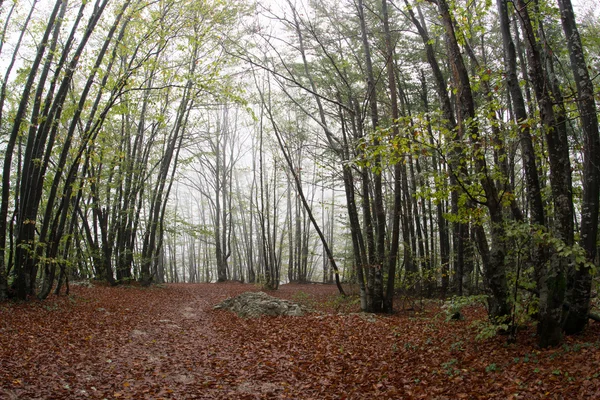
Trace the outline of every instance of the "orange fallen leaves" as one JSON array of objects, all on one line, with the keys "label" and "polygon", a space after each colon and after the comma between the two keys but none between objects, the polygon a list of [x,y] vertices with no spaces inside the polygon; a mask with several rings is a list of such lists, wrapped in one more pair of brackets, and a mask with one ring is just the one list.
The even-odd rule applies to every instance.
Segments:
[{"label": "orange fallen leaves", "polygon": [[160,288],[116,287],[74,288],[71,298],[62,297],[40,302],[0,304],[0,398],[45,398],[78,399],[86,398],[153,399],[165,398],[182,399],[339,399],[466,398],[470,399],[511,398],[592,398],[600,396],[600,324],[592,323],[583,336],[567,338],[563,347],[549,350],[537,349],[533,330],[521,331],[516,344],[507,345],[503,336],[478,343],[469,323],[475,318],[481,318],[481,310],[474,309],[466,313],[466,321],[446,322],[433,302],[418,313],[410,312],[389,316],[356,315],[356,303],[336,301],[336,287],[324,285],[284,285],[281,290],[270,294],[291,300],[304,299],[323,312],[302,317],[267,317],[243,320],[228,312],[212,310],[212,306],[227,297],[258,288],[254,286],[230,283],[214,285],[170,285]]}]

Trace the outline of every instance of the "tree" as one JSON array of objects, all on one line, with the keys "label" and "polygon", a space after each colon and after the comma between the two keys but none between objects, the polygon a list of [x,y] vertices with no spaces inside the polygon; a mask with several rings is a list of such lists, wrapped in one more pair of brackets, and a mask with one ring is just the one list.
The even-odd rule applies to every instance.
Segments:
[{"label": "tree", "polygon": [[[36,292],[36,278],[43,277],[41,298],[49,294],[58,274],[62,280],[75,250],[93,260],[96,275],[113,283],[115,270],[119,279],[131,278],[139,228],[147,228],[143,236],[147,244],[140,249],[154,262],[143,264],[142,275],[146,282],[152,273],[162,273],[162,235],[167,201],[176,167],[177,154],[185,136],[185,117],[190,111],[188,98],[218,97],[204,94],[222,89],[221,98],[236,96],[228,80],[222,78],[222,68],[228,62],[216,40],[223,42],[221,34],[229,32],[241,8],[226,9],[220,2],[192,3],[137,4],[132,8],[129,1],[111,3],[101,0],[71,8],[64,2],[56,2],[38,31],[30,30],[31,41],[23,41],[29,21],[39,19],[33,6],[24,20],[23,34],[15,36],[16,44],[2,85],[1,126],[10,128],[4,161],[1,213],[0,297],[6,297],[9,280],[21,298]],[[40,43],[30,61],[20,59],[22,44]],[[20,97],[6,95],[9,85],[23,88]],[[177,49],[177,60],[167,60],[165,49]],[[8,19],[4,26],[3,39],[14,30]],[[13,65],[20,62],[24,65],[15,76],[10,75]],[[166,116],[179,106],[181,111],[172,122]],[[177,46],[187,40],[191,50],[183,52]],[[181,69],[186,58],[195,69]],[[144,209],[152,216],[143,221]],[[81,233],[85,241],[72,240]],[[5,114],[9,106],[17,111]],[[186,80],[194,84],[186,89]],[[62,24],[70,20],[66,30]],[[176,72],[189,75],[182,78]],[[15,218],[8,219],[11,210]]]},{"label": "tree", "polygon": [[231,242],[234,231],[233,222],[233,190],[234,170],[238,161],[245,154],[242,150],[245,141],[240,137],[239,128],[238,109],[224,103],[224,105],[214,110],[205,110],[208,117],[207,126],[208,132],[197,145],[198,149],[194,151],[194,156],[199,164],[197,168],[193,166],[198,176],[190,181],[190,185],[199,191],[210,204],[212,225],[214,226],[214,237],[217,274],[217,281],[222,282],[228,280],[231,276],[228,260],[232,255],[233,248]]},{"label": "tree", "polygon": [[524,32],[530,78],[533,84],[541,119],[542,127],[547,141],[550,166],[550,179],[553,197],[555,220],[554,234],[557,240],[551,251],[549,263],[540,275],[540,321],[538,328],[540,335],[540,345],[544,347],[558,344],[562,339],[563,306],[567,284],[566,274],[570,261],[568,256],[561,255],[560,248],[564,246],[570,247],[574,245],[574,219],[571,168],[564,107],[561,94],[551,81],[542,57],[540,40],[535,34],[528,7],[523,1],[519,0],[516,4],[519,9],[519,19]]},{"label": "tree", "polygon": [[[393,212],[392,233],[388,267],[388,278],[386,290],[385,305],[386,311],[390,313],[393,311],[393,301],[395,289],[396,270],[400,233],[400,225],[402,194],[402,165],[397,161],[394,166],[394,199]],[[384,29],[386,49],[388,82],[390,95],[392,124],[392,137],[396,139],[399,135],[399,130],[397,124],[400,116],[399,113],[396,85],[396,76],[394,68],[394,49],[390,30],[388,8],[386,0],[382,0],[382,16]],[[408,244],[405,239],[404,247],[408,250]],[[406,232],[407,224],[404,224],[403,232]]]},{"label": "tree", "polygon": [[584,140],[583,147],[583,188],[581,212],[580,245],[585,253],[585,262],[576,259],[577,265],[569,270],[568,276],[567,299],[569,306],[569,312],[565,324],[565,332],[570,333],[580,333],[587,323],[590,304],[591,278],[591,272],[597,250],[598,226],[598,212],[600,200],[600,141],[597,110],[594,93],[594,86],[589,74],[589,69],[587,64],[572,5],[570,0],[558,0],[563,28],[567,42],[570,60],[577,91],[577,101]]},{"label": "tree", "polygon": [[[13,154],[17,139],[17,135],[13,132],[10,136],[6,146],[4,158],[2,185],[2,197],[0,207],[0,301],[4,300],[7,296],[8,288],[8,281],[7,276],[12,264],[12,250],[9,251],[9,257],[8,268],[5,261],[6,233],[11,182],[10,179],[10,173]],[[9,78],[13,68],[16,62],[19,50],[36,5],[35,2],[31,8],[21,27],[21,33],[16,42],[12,56],[6,70],[0,89],[0,129],[4,124],[4,108],[7,97],[7,90]],[[3,28],[0,46],[0,54],[1,56],[3,46],[6,41],[8,26],[17,4],[13,2],[13,6],[10,9]],[[45,46],[40,46],[36,59],[42,56]],[[29,92],[26,85],[24,94],[28,96]],[[28,83],[33,76],[29,75]]]},{"label": "tree", "polygon": [[[24,298],[35,291],[35,282],[37,271],[37,259],[40,251],[35,242],[35,227],[46,173],[54,145],[63,108],[79,59],[107,4],[99,1],[95,5],[80,43],[71,55],[71,50],[76,33],[86,5],[81,6],[63,50],[62,55],[56,66],[47,91],[44,96],[47,80],[52,66],[54,53],[57,47],[62,17],[66,11],[66,2],[62,4],[58,22],[54,26],[54,18],[49,21],[48,28],[54,28],[48,55],[38,82],[30,119],[35,122],[29,127],[26,147],[23,159],[23,168],[20,185],[18,210],[16,219],[17,231],[15,262],[16,277],[15,284],[18,298]],[[13,135],[17,134],[22,126],[20,117],[13,122]],[[22,99],[22,106],[26,107],[26,99]],[[72,59],[67,62],[69,55]],[[64,69],[64,76],[61,76]]]}]

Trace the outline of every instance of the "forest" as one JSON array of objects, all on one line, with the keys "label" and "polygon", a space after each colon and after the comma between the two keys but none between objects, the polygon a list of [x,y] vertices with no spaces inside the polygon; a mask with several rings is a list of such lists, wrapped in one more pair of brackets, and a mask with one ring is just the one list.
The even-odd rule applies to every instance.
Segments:
[{"label": "forest", "polygon": [[0,147],[2,166],[0,213],[0,305],[3,319],[26,304],[60,304],[84,281],[94,286],[156,294],[173,286],[191,295],[184,283],[213,294],[207,283],[221,283],[223,294],[237,283],[275,293],[286,286],[324,284],[359,311],[381,317],[407,311],[405,302],[442,305],[459,324],[474,309],[485,314],[478,329],[482,335],[514,344],[523,330],[529,330],[538,349],[565,347],[573,335],[589,335],[599,322],[598,236],[600,196],[600,90],[600,14],[592,0],[287,0],[283,1],[169,0],[0,0]]}]

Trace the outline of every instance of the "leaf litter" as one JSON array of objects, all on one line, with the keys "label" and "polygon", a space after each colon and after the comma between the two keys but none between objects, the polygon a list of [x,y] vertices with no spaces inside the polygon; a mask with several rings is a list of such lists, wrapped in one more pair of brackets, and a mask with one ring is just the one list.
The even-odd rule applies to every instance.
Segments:
[{"label": "leaf litter", "polygon": [[537,348],[534,327],[519,331],[516,344],[508,344],[503,336],[481,341],[475,340],[477,333],[470,325],[474,320],[485,318],[484,310],[473,308],[467,311],[463,321],[446,321],[438,302],[428,302],[422,307],[411,307],[392,316],[360,314],[356,300],[339,298],[335,287],[326,285],[285,285],[269,295],[296,302],[319,311],[301,316],[266,316],[250,319],[241,318],[231,312],[212,308],[221,301],[248,291],[260,292],[259,286],[226,283],[222,284],[173,284],[146,289],[137,287],[73,287],[71,295],[24,303],[0,303],[0,398],[15,399],[399,399],[408,398],[447,399],[475,399],[600,398],[600,324],[591,322],[583,335],[566,338],[563,347],[544,350]]}]

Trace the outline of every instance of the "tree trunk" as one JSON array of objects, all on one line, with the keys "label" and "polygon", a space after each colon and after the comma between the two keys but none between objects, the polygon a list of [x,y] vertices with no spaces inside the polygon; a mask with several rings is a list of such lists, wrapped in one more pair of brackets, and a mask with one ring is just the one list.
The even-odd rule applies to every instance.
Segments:
[{"label": "tree trunk", "polygon": [[580,231],[581,235],[580,244],[585,252],[586,263],[581,263],[574,268],[570,268],[568,276],[567,301],[569,305],[569,311],[565,324],[565,333],[572,334],[582,332],[587,323],[590,306],[590,297],[592,278],[589,263],[594,264],[596,254],[598,230],[598,214],[600,194],[600,142],[597,111],[593,82],[590,78],[579,33],[575,19],[571,0],[558,0],[561,16],[561,20],[567,43],[574,79],[577,89],[577,100],[584,139],[583,154],[583,190]]},{"label": "tree trunk", "polygon": [[[398,160],[394,166],[394,200],[392,222],[392,233],[387,270],[388,274],[384,308],[386,312],[393,313],[393,302],[395,286],[397,258],[399,246],[402,191],[402,164]],[[396,77],[394,69],[394,49],[391,36],[387,3],[387,0],[382,0],[382,15],[384,30],[386,49],[386,60],[388,79],[388,87],[390,92],[392,133],[392,138],[399,137],[398,121],[399,117],[398,98],[396,88]],[[405,248],[409,243],[404,243]]]},{"label": "tree trunk", "polygon": [[[574,225],[573,221],[574,213],[573,209],[571,173],[568,144],[566,137],[564,113],[561,109],[563,105],[559,101],[560,94],[554,93],[554,86],[550,81],[548,74],[544,67],[539,42],[535,35],[527,6],[523,0],[517,0],[516,5],[519,9],[520,22],[525,36],[525,42],[530,76],[536,96],[547,144],[550,164],[550,179],[554,203],[555,221],[555,236],[562,246],[571,247],[574,243],[573,231]],[[554,246],[547,269],[541,273],[540,292],[540,308],[538,329],[540,346],[544,347],[558,345],[562,340],[563,307],[567,283],[566,273],[570,263],[570,257],[560,256],[558,247]]]},{"label": "tree trunk", "polygon": [[[18,136],[18,131],[15,127],[19,128],[20,120],[24,114],[22,107],[26,107],[35,76],[45,49],[46,43],[44,40],[39,48],[29,74],[17,113],[13,122],[13,127],[4,151],[4,161],[2,177],[2,185],[0,211],[0,302],[8,297],[8,275],[10,267],[10,261],[8,269],[5,262],[8,207],[10,192],[11,165],[14,149]],[[5,73],[0,90],[0,130],[4,121],[3,111],[6,98],[6,92],[8,80],[17,58],[21,44],[32,16],[35,9],[36,3],[33,3],[27,16],[22,26],[21,32],[14,46],[13,54]],[[5,25],[0,46],[0,49],[5,42],[6,31],[14,9],[18,3],[14,3],[6,19]],[[49,18],[49,23],[46,31],[48,34],[55,18],[54,13],[58,10],[58,6],[61,2],[56,2],[55,9]],[[9,262],[13,255],[12,234],[12,223],[11,221],[9,234],[11,238],[9,248]],[[20,118],[17,117],[21,114]]]},{"label": "tree trunk", "polygon": [[[385,237],[386,217],[383,202],[382,173],[381,170],[381,158],[378,154],[375,158],[373,168],[373,208],[375,216],[375,249],[373,262],[369,266],[367,283],[369,288],[368,296],[369,296],[367,307],[369,312],[381,312],[384,310],[383,297],[383,266],[385,262]],[[377,101],[377,95],[369,42],[366,29],[365,8],[362,0],[358,0],[357,7],[360,22],[362,41],[366,67],[367,97],[370,108],[371,121],[375,139],[372,144],[376,147],[380,144],[376,131],[379,126],[379,119]]]},{"label": "tree trunk", "polygon": [[[433,72],[443,118],[448,131],[452,136],[452,148],[449,154],[449,178],[452,189],[450,198],[452,214],[458,217],[459,188],[459,176],[462,170],[460,159],[462,155],[462,146],[456,135],[457,125],[445,78],[438,63],[433,46],[426,28],[416,17],[407,0],[405,0],[410,18],[420,35],[425,47],[427,60]],[[468,245],[469,239],[469,231],[468,224],[462,221],[454,221],[452,229],[453,235],[454,259],[453,263],[458,294],[462,296],[462,279],[465,260],[465,249]],[[443,274],[442,283],[444,294],[449,284],[449,274]],[[448,269],[447,264],[442,259],[442,269]],[[449,246],[446,253],[450,254]],[[443,241],[441,245],[447,242]]]},{"label": "tree trunk", "polygon": [[506,254],[504,223],[502,212],[502,199],[499,194],[493,180],[488,174],[488,169],[485,158],[485,149],[482,145],[479,138],[479,129],[476,118],[474,102],[468,74],[458,44],[453,23],[446,0],[438,0],[438,6],[446,33],[450,64],[458,98],[458,134],[460,138],[469,138],[473,146],[476,171],[480,177],[480,182],[485,194],[485,204],[489,211],[491,224],[491,245],[488,256],[483,255],[487,250],[487,244],[483,238],[483,230],[477,226],[478,243],[485,244],[482,253],[484,264],[486,283],[492,294],[490,301],[490,317],[496,320],[500,320],[510,315],[510,308],[508,304],[508,290],[506,276],[505,258]]}]

